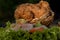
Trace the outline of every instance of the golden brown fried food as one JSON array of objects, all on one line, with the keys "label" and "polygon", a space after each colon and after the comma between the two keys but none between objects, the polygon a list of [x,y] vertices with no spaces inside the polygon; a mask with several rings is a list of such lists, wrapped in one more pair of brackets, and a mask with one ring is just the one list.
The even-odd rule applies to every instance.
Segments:
[{"label": "golden brown fried food", "polygon": [[[34,23],[39,20],[40,20],[42,24],[47,25],[51,23],[54,16],[53,14],[52,16],[53,12],[50,8],[49,3],[45,1],[40,1],[39,3],[35,4],[28,4],[30,3],[22,4],[20,5],[16,8],[15,13],[14,15],[15,19],[19,19],[22,18],[26,20],[28,21],[26,22]],[[51,15],[50,16],[50,14],[51,14]],[[46,20],[47,20],[47,21],[46,22]]]},{"label": "golden brown fried food", "polygon": [[17,19],[18,19],[22,18],[28,20],[26,21],[31,21],[33,18],[33,16],[29,8],[27,8],[31,5],[27,3],[28,4],[25,4],[19,5],[15,11],[14,17]]}]

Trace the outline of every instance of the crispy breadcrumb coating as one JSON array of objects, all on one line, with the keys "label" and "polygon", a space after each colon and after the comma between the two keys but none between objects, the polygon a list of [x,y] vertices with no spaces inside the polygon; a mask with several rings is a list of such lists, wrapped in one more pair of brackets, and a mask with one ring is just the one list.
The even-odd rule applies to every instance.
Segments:
[{"label": "crispy breadcrumb coating", "polygon": [[28,3],[19,5],[20,6],[16,6],[18,7],[16,8],[14,16],[16,20],[19,19],[23,18],[24,19],[28,22],[33,23],[34,23],[39,20],[40,20],[41,23],[45,25],[46,25],[50,24],[53,20],[54,16],[54,13],[51,9],[48,2],[44,1],[40,1],[39,3],[35,4]]}]

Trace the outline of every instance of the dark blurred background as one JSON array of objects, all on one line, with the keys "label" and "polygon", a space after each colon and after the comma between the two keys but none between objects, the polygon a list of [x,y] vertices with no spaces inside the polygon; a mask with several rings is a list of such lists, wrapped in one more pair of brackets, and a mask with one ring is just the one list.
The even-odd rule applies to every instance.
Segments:
[{"label": "dark blurred background", "polygon": [[55,18],[56,20],[60,18],[60,0],[50,0],[49,2],[52,10],[55,12]]},{"label": "dark blurred background", "polygon": [[[4,22],[11,21],[9,22],[14,22],[14,15],[13,17],[14,13],[14,9],[15,10],[17,5],[24,3],[37,3],[41,0],[0,0],[0,28],[2,26],[6,26],[4,24],[6,23]],[[59,19],[60,17],[60,7],[59,3],[60,1],[58,0],[45,0],[49,2],[51,8],[55,13],[55,20]]]}]

